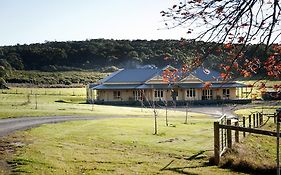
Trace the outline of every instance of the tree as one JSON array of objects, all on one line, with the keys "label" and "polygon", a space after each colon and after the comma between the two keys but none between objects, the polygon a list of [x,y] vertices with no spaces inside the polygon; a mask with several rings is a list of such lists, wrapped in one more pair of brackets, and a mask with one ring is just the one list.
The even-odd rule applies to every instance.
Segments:
[{"label": "tree", "polygon": [[[232,71],[237,71],[245,77],[248,77],[261,72],[266,72],[267,77],[279,79],[281,71],[281,46],[277,43],[280,42],[281,28],[280,18],[281,12],[281,8],[278,0],[249,0],[245,1],[241,0],[190,0],[186,1],[182,1],[165,11],[160,12],[165,19],[167,28],[174,28],[179,26],[183,26],[187,27],[187,34],[192,35],[195,40],[203,40],[207,42],[214,42],[216,43],[206,49],[198,49],[197,53],[197,57],[194,61],[194,66],[201,64],[210,54],[215,52],[226,57],[225,64],[220,65],[224,71],[221,76],[225,79],[231,78],[236,74]],[[254,44],[255,50],[263,50],[263,55],[250,54],[248,48]]]},{"label": "tree", "polygon": [[[200,45],[196,52],[196,56],[191,64],[188,65],[189,69],[204,65],[204,61],[211,58],[220,58],[221,62],[220,66],[221,72],[221,77],[226,81],[236,77],[250,77],[254,75],[265,75],[259,79],[273,79],[280,80],[281,74],[281,44],[280,46],[281,24],[280,18],[281,12],[281,7],[278,0],[222,0],[187,0],[181,1],[165,11],[160,12],[165,20],[165,24],[168,29],[182,26],[187,27],[187,34],[193,37],[194,41],[204,41],[201,48]],[[272,87],[281,95],[281,84],[276,84]],[[262,94],[266,91],[266,85],[262,82],[259,86]],[[204,87],[210,87],[211,85],[208,81]],[[180,45],[185,45],[184,40],[182,40]],[[205,42],[211,43],[207,48]]]},{"label": "tree", "polygon": [[11,71],[11,67],[9,63],[4,59],[0,59],[0,89],[7,88],[5,78],[9,75]]},{"label": "tree", "polygon": [[23,70],[24,68],[24,66],[22,60],[19,56],[18,54],[14,53],[10,53],[6,58],[6,59],[10,65],[14,68],[18,70]]}]

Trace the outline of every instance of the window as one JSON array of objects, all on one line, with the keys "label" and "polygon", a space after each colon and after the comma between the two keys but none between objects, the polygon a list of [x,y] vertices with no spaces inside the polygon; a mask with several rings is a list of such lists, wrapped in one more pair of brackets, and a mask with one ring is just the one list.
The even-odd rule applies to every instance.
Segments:
[{"label": "window", "polygon": [[133,91],[134,100],[142,100],[142,92],[140,91]]},{"label": "window", "polygon": [[225,97],[229,98],[230,96],[230,89],[223,89],[223,97]]},{"label": "window", "polygon": [[207,100],[212,99],[213,95],[213,94],[211,89],[206,89],[202,91],[202,100]]},{"label": "window", "polygon": [[163,90],[155,90],[154,93],[154,97],[157,98],[163,98]]},{"label": "window", "polygon": [[187,89],[187,97],[195,97],[196,96],[195,91],[195,89],[193,88],[189,88],[191,89]]},{"label": "window", "polygon": [[121,97],[121,92],[119,91],[113,91],[113,98],[116,99],[120,99]]}]

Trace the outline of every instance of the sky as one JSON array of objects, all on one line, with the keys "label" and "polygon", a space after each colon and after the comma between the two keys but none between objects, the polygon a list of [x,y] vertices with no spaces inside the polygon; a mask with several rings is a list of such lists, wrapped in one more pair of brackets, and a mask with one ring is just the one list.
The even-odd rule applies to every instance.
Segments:
[{"label": "sky", "polygon": [[160,11],[165,10],[179,1],[176,0],[0,0],[0,30],[0,45],[30,44],[31,43],[43,43],[46,41],[72,41],[101,38],[110,39],[127,39],[131,40],[138,39],[145,39],[149,40],[160,39],[178,39],[186,37],[186,29],[182,28],[170,29],[164,29],[165,27]]}]

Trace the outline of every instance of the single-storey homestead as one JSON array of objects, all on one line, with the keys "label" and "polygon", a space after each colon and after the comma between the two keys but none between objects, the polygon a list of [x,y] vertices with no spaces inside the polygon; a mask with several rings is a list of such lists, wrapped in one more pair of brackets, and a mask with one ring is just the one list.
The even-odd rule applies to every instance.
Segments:
[{"label": "single-storey homestead", "polygon": [[[164,69],[154,68],[120,69],[107,77],[94,84],[89,84],[87,87],[87,100],[89,103],[110,104],[134,104],[134,102],[140,102],[144,103],[149,102],[171,102],[184,103],[188,101],[197,102],[207,101],[209,102],[236,101],[240,100],[241,102],[239,91],[240,88],[246,87],[245,85],[234,81],[230,81],[226,82],[222,80],[218,72],[200,67],[196,69],[177,81],[172,83],[163,81],[163,71],[168,69],[172,71],[176,68],[167,65]],[[204,85],[205,82],[210,82],[211,86],[207,89]]]}]

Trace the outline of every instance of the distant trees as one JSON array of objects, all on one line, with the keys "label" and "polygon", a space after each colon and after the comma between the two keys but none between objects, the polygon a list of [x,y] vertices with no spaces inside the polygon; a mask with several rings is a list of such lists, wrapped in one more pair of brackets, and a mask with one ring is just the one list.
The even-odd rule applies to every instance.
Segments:
[{"label": "distant trees", "polygon": [[[230,50],[225,50],[226,45],[217,45],[217,43],[182,39],[180,40],[153,40],[149,41],[145,40],[132,40],[134,41],[124,40],[92,39],[94,40],[59,42],[48,42],[41,44],[20,45],[12,46],[6,46],[0,47],[0,58],[4,59],[11,65],[13,69],[24,70],[58,71],[81,70],[86,69],[102,71],[113,66],[120,68],[128,67],[132,68],[133,67],[145,65],[155,65],[162,68],[168,64],[177,67],[184,64],[192,65],[200,56],[200,61],[210,68],[219,70],[219,64],[225,64],[230,57]],[[259,56],[263,53],[261,48],[256,49],[256,45],[247,45],[247,52],[244,52],[244,56],[248,57]],[[244,60],[237,60],[237,63],[242,64]],[[260,71],[266,74],[265,69]],[[267,56],[260,59],[266,60]]]},{"label": "distant trees", "polygon": [[7,88],[5,79],[11,72],[11,67],[9,63],[4,59],[0,59],[0,89]]},{"label": "distant trees", "polygon": [[182,47],[181,43],[177,40],[156,40],[152,41],[142,40],[136,40],[132,41],[126,40],[117,40],[96,39],[92,40],[61,42],[47,42],[43,44],[38,44],[8,46],[0,47],[0,52],[1,58],[5,59],[14,69],[39,70],[50,70],[54,71],[63,69],[64,71],[68,67],[72,68],[89,69],[100,69],[105,67],[116,66],[120,68],[123,67],[134,67],[137,65],[153,64],[160,67],[167,65],[172,58],[176,60],[173,64],[176,65],[185,62],[193,57],[194,50],[197,46],[198,43],[192,43],[192,41],[182,40],[184,42],[188,43],[190,47]]}]

